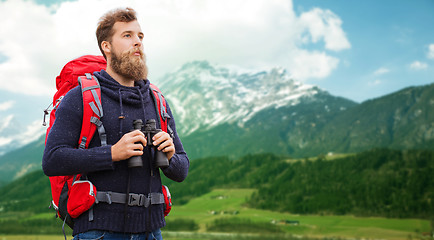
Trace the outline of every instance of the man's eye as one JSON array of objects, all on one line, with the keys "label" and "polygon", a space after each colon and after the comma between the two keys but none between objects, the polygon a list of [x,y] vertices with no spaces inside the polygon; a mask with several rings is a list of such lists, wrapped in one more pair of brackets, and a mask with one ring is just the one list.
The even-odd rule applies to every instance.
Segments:
[{"label": "man's eye", "polygon": [[132,36],[129,34],[126,34],[123,36],[128,38]]}]

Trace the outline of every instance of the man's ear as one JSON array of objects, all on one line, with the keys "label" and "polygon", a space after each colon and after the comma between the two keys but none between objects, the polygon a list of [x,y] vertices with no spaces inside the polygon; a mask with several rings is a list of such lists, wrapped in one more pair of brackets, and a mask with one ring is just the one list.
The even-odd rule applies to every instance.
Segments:
[{"label": "man's ear", "polygon": [[107,41],[102,41],[101,43],[101,47],[107,57],[108,54],[109,56],[111,52],[111,44]]}]

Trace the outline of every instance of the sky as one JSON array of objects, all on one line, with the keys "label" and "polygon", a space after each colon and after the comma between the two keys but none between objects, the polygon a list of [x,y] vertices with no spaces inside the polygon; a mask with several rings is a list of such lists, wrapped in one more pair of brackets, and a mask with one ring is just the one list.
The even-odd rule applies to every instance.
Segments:
[{"label": "sky", "polygon": [[431,84],[434,80],[434,0],[380,0],[349,1],[333,0],[145,0],[48,0],[0,0],[0,91],[0,145],[8,140],[1,137],[1,132],[12,121],[18,122],[21,129],[33,133],[41,129],[43,111],[49,104],[55,91],[55,79],[66,62],[84,54],[100,54],[95,37],[95,31],[99,17],[109,10],[119,7],[132,6],[138,13],[139,22],[145,35],[144,43],[149,69],[149,79],[156,84],[161,77],[187,62],[198,60],[206,60],[213,64],[237,66],[258,71],[282,66],[296,80],[307,84],[316,85],[332,94],[360,102],[386,95],[407,87]]}]

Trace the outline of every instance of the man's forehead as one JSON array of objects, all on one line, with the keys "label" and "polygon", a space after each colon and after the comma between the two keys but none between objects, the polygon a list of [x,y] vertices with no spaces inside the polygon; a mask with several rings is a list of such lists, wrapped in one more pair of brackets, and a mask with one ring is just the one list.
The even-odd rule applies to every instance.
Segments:
[{"label": "man's forehead", "polygon": [[139,21],[133,20],[135,21],[125,22],[117,22],[113,25],[113,29],[115,33],[130,32],[135,32],[142,33],[142,31],[139,23],[137,22]]}]

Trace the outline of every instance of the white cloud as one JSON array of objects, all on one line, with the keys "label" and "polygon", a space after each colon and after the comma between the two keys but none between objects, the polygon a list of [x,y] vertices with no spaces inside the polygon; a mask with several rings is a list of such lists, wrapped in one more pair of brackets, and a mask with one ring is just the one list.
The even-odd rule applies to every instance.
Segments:
[{"label": "white cloud", "polygon": [[[14,115],[8,115],[0,124],[0,147],[4,147],[10,144],[15,144],[14,148],[18,146],[23,146],[40,138],[46,130],[41,124],[41,120],[36,120],[27,125],[26,125],[25,129],[16,129],[18,126],[16,124]],[[13,131],[14,128],[19,131]],[[0,151],[0,156],[2,153]]]},{"label": "white cloud", "polygon": [[6,129],[6,128],[10,126],[12,119],[13,121],[14,115],[9,115],[1,119],[0,124],[0,133]]},{"label": "white cloud", "polygon": [[434,44],[430,44],[428,48],[427,58],[428,57],[430,59],[434,59]]},{"label": "white cloud", "polygon": [[188,61],[205,59],[215,63],[239,65],[248,68],[261,68],[279,65],[303,79],[327,77],[337,66],[340,60],[319,49],[315,51],[308,50],[308,42],[317,43],[324,40],[324,50],[340,51],[351,47],[343,29],[341,19],[331,11],[317,8],[297,16],[293,9],[292,1],[282,0],[254,0],[250,1],[236,0],[187,0],[183,1],[163,0],[156,1],[148,0],[82,0],[61,3],[52,7],[37,5],[33,1],[19,0],[0,1],[0,53],[6,60],[0,63],[0,90],[26,94],[51,96],[55,90],[55,78],[67,61],[84,54],[100,54],[96,43],[95,32],[98,19],[105,12],[116,7],[130,6],[137,10],[140,23],[145,34],[144,44],[150,71],[150,78],[154,80]]},{"label": "white cloud", "polygon": [[0,111],[5,111],[11,108],[12,108],[15,103],[14,101],[5,101],[7,102],[0,103]]},{"label": "white cloud", "polygon": [[[94,22],[97,20],[90,21],[94,15],[91,9],[83,7],[81,13],[75,12],[75,16],[67,15],[63,8],[70,8],[72,13],[74,4],[64,3],[53,13],[53,9],[41,5],[37,5],[32,1],[16,0],[0,1],[0,27],[0,51],[8,60],[0,64],[0,73],[3,77],[0,80],[1,89],[13,92],[17,92],[32,95],[52,95],[55,85],[55,78],[58,74],[63,64],[68,60],[76,56],[85,53],[97,53],[91,50],[92,36],[87,30],[88,26],[93,26],[89,22]],[[70,27],[76,24],[75,28]]]},{"label": "white cloud", "polygon": [[380,75],[386,74],[387,73],[391,71],[387,68],[383,67],[382,67],[380,68],[375,71],[374,72],[373,74],[377,76]]},{"label": "white cloud", "polygon": [[[324,39],[325,43],[326,43],[325,47],[330,50],[334,50],[337,51],[350,48],[351,45],[345,35],[345,33],[341,27],[342,21],[339,17],[329,10],[325,10],[316,8],[308,12],[301,14],[299,21],[304,28],[308,30],[314,43],[318,42],[320,39]],[[304,41],[308,40],[305,37]]]},{"label": "white cloud", "polygon": [[[13,139],[9,138],[5,138],[0,136],[0,147],[3,146],[5,146],[11,143]],[[2,152],[0,152],[0,155],[2,155]]]},{"label": "white cloud", "polygon": [[34,121],[26,127],[26,130],[22,133],[21,133],[19,137],[17,137],[20,143],[24,145],[34,141],[38,139],[46,130],[41,124],[40,120],[35,120],[37,121]]},{"label": "white cloud", "polygon": [[304,50],[296,50],[292,58],[292,62],[289,64],[291,69],[292,77],[299,80],[305,80],[311,78],[323,78],[329,75],[338,65],[339,59],[329,56],[323,52],[311,52]]},{"label": "white cloud", "polygon": [[418,61],[415,61],[409,65],[410,68],[414,70],[423,70],[427,68],[429,66],[426,63]]}]

